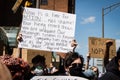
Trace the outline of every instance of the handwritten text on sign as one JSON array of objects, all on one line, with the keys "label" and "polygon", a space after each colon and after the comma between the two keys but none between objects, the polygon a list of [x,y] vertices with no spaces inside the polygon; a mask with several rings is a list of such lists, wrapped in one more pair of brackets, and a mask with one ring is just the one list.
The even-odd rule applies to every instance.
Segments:
[{"label": "handwritten text on sign", "polygon": [[36,76],[31,79],[32,80],[88,80],[88,79],[80,77],[72,76]]},{"label": "handwritten text on sign", "polygon": [[23,14],[23,18],[22,23],[21,32],[23,36],[23,43],[22,41],[19,45],[19,47],[24,48],[34,49],[43,50],[51,51],[66,52],[70,50],[71,48],[70,43],[74,37],[75,28],[75,24],[76,16],[74,14],[70,14],[56,11],[45,10],[39,9],[29,8],[25,8]]},{"label": "handwritten text on sign", "polygon": [[103,58],[105,53],[106,47],[106,42],[107,40],[111,40],[113,43],[113,44],[110,48],[110,58],[114,57],[116,54],[115,40],[114,39],[100,38],[93,37],[89,37],[89,48],[90,56],[94,58]]}]

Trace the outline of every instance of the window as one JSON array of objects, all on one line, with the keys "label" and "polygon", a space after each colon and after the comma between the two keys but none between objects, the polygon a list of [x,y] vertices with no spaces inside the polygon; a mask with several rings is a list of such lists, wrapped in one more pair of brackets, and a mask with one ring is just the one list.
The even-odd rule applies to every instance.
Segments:
[{"label": "window", "polygon": [[48,4],[48,0],[41,0],[41,5],[47,5]]}]

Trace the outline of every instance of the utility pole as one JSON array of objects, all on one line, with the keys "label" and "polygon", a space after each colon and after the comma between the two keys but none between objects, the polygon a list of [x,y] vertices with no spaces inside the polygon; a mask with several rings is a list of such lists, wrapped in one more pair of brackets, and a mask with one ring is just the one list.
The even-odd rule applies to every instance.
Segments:
[{"label": "utility pole", "polygon": [[[105,8],[102,8],[102,38],[104,38],[104,16],[106,15],[114,9],[120,6],[120,2],[118,3],[117,3]],[[107,9],[108,11],[105,13],[105,12]]]},{"label": "utility pole", "polygon": [[102,38],[104,38],[104,8],[102,8]]}]

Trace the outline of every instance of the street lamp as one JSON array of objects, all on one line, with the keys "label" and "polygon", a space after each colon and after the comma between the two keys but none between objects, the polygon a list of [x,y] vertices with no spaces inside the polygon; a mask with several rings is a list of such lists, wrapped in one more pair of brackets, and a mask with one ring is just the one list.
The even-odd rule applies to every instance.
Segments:
[{"label": "street lamp", "polygon": [[[105,8],[102,8],[102,38],[104,38],[104,16],[110,12],[114,9],[120,6],[120,2],[118,3],[117,3]],[[105,13],[106,9],[107,11],[108,9],[110,10]]]}]

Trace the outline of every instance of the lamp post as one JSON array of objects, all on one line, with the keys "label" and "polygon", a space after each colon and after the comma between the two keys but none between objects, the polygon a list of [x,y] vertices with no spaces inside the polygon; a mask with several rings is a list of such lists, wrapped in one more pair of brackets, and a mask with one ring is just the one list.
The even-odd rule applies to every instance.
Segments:
[{"label": "lamp post", "polygon": [[[120,2],[118,3],[117,3],[105,8],[102,8],[102,38],[104,38],[104,16],[110,12],[114,9],[120,6]],[[105,13],[106,9],[107,11],[108,9],[110,10]]]},{"label": "lamp post", "polygon": [[102,38],[104,38],[104,8],[102,8]]}]

